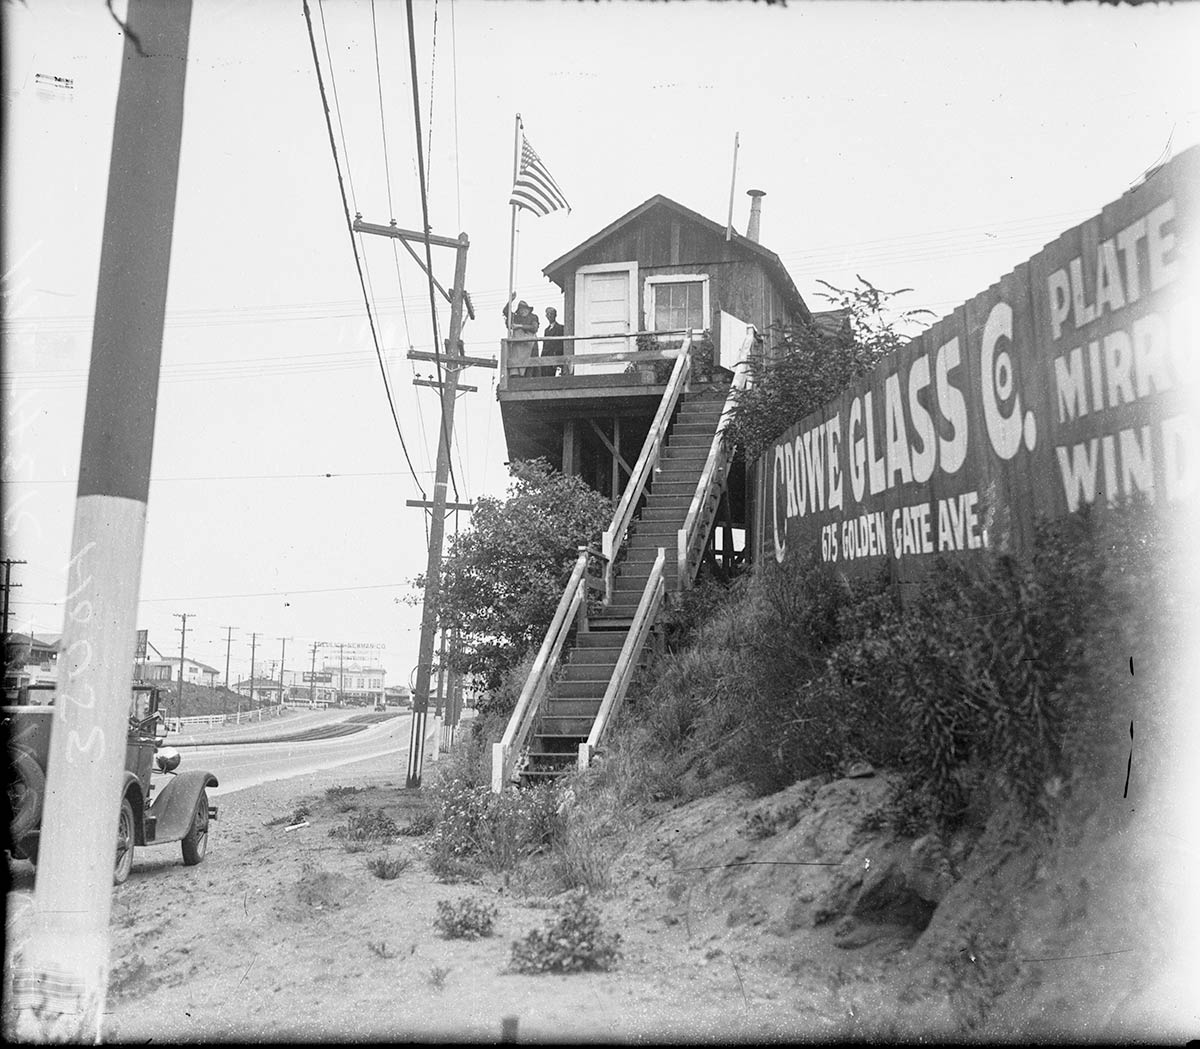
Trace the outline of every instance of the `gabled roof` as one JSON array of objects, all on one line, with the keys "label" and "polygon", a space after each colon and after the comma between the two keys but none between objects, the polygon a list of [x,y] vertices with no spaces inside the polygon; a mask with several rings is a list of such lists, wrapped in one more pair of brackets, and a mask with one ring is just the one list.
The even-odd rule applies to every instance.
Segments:
[{"label": "gabled roof", "polygon": [[[564,282],[556,276],[600,242],[639,219],[655,208],[663,207],[672,210],[682,218],[724,238],[727,228],[661,194],[656,194],[574,248],[554,260],[542,269],[543,274],[561,288]],[[791,308],[806,318],[811,314],[778,255],[756,242],[734,231],[731,236],[730,244],[745,255],[760,261],[770,274]]]},{"label": "gabled roof", "polygon": [[[184,657],[184,663],[195,666],[204,672],[213,673],[218,673],[217,669],[190,657]],[[169,665],[178,666],[180,662],[180,658],[176,656],[168,656],[152,662]]]}]

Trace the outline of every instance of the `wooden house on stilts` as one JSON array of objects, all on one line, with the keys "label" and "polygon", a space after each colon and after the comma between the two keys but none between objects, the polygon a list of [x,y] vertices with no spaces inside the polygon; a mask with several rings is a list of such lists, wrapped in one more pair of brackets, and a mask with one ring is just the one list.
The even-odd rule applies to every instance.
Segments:
[{"label": "wooden house on stilts", "polygon": [[[778,256],[757,242],[762,192],[753,191],[747,234],[742,236],[662,195],[654,196],[550,263],[542,271],[563,292],[563,337],[539,340],[541,356],[531,357],[529,341],[502,340],[498,396],[510,459],[541,457],[614,499],[616,509],[599,551],[582,551],[503,739],[493,750],[493,789],[559,775],[570,766],[587,767],[621,702],[667,596],[690,587],[705,557],[726,569],[746,554],[750,507],[744,469],[722,444],[721,431],[739,390],[747,384],[749,355],[770,353],[777,328],[814,319]],[[602,573],[605,606],[598,614],[588,615],[587,588]]]}]

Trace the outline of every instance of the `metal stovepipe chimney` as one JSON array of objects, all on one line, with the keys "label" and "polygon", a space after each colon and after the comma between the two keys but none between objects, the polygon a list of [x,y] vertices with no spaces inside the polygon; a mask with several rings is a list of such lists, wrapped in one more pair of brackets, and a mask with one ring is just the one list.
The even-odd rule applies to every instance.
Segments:
[{"label": "metal stovepipe chimney", "polygon": [[765,191],[754,189],[749,189],[746,194],[751,197],[751,207],[746,236],[750,241],[759,242],[761,213],[761,198],[765,195]]}]

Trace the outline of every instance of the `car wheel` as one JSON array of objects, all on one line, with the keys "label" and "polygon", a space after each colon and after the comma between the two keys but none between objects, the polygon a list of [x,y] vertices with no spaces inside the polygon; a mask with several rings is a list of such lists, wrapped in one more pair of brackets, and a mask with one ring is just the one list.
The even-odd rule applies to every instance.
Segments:
[{"label": "car wheel", "polygon": [[209,808],[206,791],[202,789],[199,795],[194,812],[191,826],[181,842],[184,865],[197,865],[204,859],[207,849],[208,840]]},{"label": "car wheel", "polygon": [[19,842],[32,831],[36,831],[40,822],[42,806],[45,792],[45,776],[35,760],[23,751],[16,750],[11,754],[6,794],[9,822],[10,842]]},{"label": "car wheel", "polygon": [[122,884],[128,877],[132,869],[135,835],[133,806],[127,796],[122,801],[119,819],[114,870],[114,884]]}]

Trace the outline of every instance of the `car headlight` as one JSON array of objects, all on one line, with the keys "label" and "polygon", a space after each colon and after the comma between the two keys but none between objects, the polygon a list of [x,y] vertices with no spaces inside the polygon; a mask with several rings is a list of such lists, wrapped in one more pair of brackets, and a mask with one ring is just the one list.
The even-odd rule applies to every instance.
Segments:
[{"label": "car headlight", "polygon": [[159,771],[164,772],[172,772],[178,767],[181,761],[181,754],[174,748],[166,747],[158,750],[155,757],[155,762]]}]

